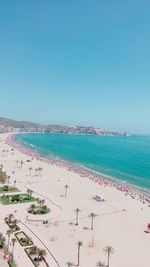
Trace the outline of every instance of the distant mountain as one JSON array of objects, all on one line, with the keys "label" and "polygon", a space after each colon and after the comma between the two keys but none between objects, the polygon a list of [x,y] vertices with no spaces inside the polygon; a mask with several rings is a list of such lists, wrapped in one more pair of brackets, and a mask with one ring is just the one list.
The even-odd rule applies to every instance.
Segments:
[{"label": "distant mountain", "polygon": [[18,121],[6,118],[0,117],[0,126],[2,126],[6,128],[10,127],[19,128],[37,128],[42,127],[42,125],[30,122],[24,121]]},{"label": "distant mountain", "polygon": [[71,126],[51,125],[43,125],[35,123],[24,121],[18,121],[6,118],[0,117],[0,133],[9,132],[43,132],[50,133],[67,134],[94,135],[102,135],[121,136],[129,136],[129,134],[125,132],[124,133],[108,131],[98,128],[91,126],[87,127],[83,126]]}]

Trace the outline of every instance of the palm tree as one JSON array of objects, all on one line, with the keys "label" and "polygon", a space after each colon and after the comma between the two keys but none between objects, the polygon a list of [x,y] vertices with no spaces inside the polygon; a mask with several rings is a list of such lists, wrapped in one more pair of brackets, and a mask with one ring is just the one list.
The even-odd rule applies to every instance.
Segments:
[{"label": "palm tree", "polygon": [[33,192],[33,190],[30,190],[30,196],[32,196]]},{"label": "palm tree", "polygon": [[27,191],[28,197],[30,194],[30,189],[28,187]]},{"label": "palm tree", "polygon": [[42,261],[45,255],[46,256],[47,255],[46,250],[42,249],[38,249],[38,253],[39,261]]},{"label": "palm tree", "polygon": [[3,169],[3,165],[1,163],[0,168],[1,172]]},{"label": "palm tree", "polygon": [[67,195],[67,191],[69,187],[69,185],[66,185],[64,186],[65,190],[65,195],[64,193],[65,199]]},{"label": "palm tree", "polygon": [[31,238],[27,236],[26,239],[26,244],[29,245],[32,243],[32,238]]},{"label": "palm tree", "polygon": [[40,176],[40,167],[36,170],[38,170],[38,176]]},{"label": "palm tree", "polygon": [[79,266],[80,262],[80,249],[83,244],[82,241],[78,241],[77,245],[78,247],[78,259],[77,266]]},{"label": "palm tree", "polygon": [[39,208],[38,211],[40,213],[42,209],[43,201],[42,199],[37,199],[37,203]]},{"label": "palm tree", "polygon": [[106,255],[107,253],[107,266],[109,267],[110,255],[114,253],[114,249],[110,246],[106,246],[103,250]]},{"label": "palm tree", "polygon": [[7,222],[10,223],[14,220],[14,215],[12,214],[8,214],[5,219],[6,219]]},{"label": "palm tree", "polygon": [[31,167],[29,167],[29,174],[31,177],[31,173],[33,168]]},{"label": "palm tree", "polygon": [[97,261],[97,266],[100,267],[105,267],[105,264],[100,261],[98,263]]},{"label": "palm tree", "polygon": [[13,232],[10,228],[8,231],[7,229],[6,235],[8,236],[7,245],[7,251],[9,251],[9,249],[10,237]]},{"label": "palm tree", "polygon": [[79,216],[78,217],[80,210],[78,207],[75,211],[76,213],[76,221],[75,225],[78,226],[78,222]]},{"label": "palm tree", "polygon": [[22,168],[24,162],[21,160],[20,163],[20,168]]},{"label": "palm tree", "polygon": [[35,172],[35,176],[39,175],[36,173],[38,173],[38,169],[36,167]]},{"label": "palm tree", "polygon": [[16,180],[14,180],[14,188],[16,188]]},{"label": "palm tree", "polygon": [[68,267],[73,266],[73,263],[69,262],[67,262],[67,265]]},{"label": "palm tree", "polygon": [[0,181],[4,186],[5,181],[6,181],[7,176],[6,172],[4,172],[0,170]]},{"label": "palm tree", "polygon": [[32,196],[33,190],[29,189],[27,189],[27,192],[28,196]]},{"label": "palm tree", "polygon": [[38,197],[36,201],[37,201],[37,206],[40,205],[40,201],[41,201]]},{"label": "palm tree", "polygon": [[13,223],[15,227],[17,225],[19,221],[16,219],[15,220],[14,218]]},{"label": "palm tree", "polygon": [[37,170],[38,172],[38,176],[40,176],[41,178],[42,172],[42,168],[40,166]]},{"label": "palm tree", "polygon": [[36,205],[34,204],[32,204],[29,209],[30,212],[33,213],[36,207]]},{"label": "palm tree", "polygon": [[14,155],[14,149],[13,148],[11,149],[12,155]]},{"label": "palm tree", "polygon": [[5,183],[7,176],[6,170],[4,173],[3,171],[3,185]]},{"label": "palm tree", "polygon": [[2,233],[0,233],[0,249],[4,247],[5,243],[5,236],[4,238]]},{"label": "palm tree", "polygon": [[91,213],[90,212],[89,217],[91,217],[91,230],[95,229],[94,228],[94,219],[97,215],[93,213]]},{"label": "palm tree", "polygon": [[11,224],[12,230],[14,230],[14,232],[17,228],[18,220],[16,219],[15,218],[12,222],[12,226]]},{"label": "palm tree", "polygon": [[37,206],[38,204],[40,208],[42,205],[42,200],[41,199],[37,199]]},{"label": "palm tree", "polygon": [[40,168],[35,169],[37,170],[37,176],[39,176],[40,172]]},{"label": "palm tree", "polygon": [[10,180],[10,176],[7,177],[8,189],[9,189]]},{"label": "palm tree", "polygon": [[16,242],[16,238],[12,238],[11,240],[12,244],[12,259],[14,255],[14,247]]},{"label": "palm tree", "polygon": [[40,176],[42,176],[42,170],[44,169],[40,168]]},{"label": "palm tree", "polygon": [[35,246],[31,247],[30,254],[33,255],[34,255],[38,253],[38,249],[37,246],[33,245]]},{"label": "palm tree", "polygon": [[41,200],[41,203],[42,211],[45,203],[45,200],[43,200],[45,199]]}]

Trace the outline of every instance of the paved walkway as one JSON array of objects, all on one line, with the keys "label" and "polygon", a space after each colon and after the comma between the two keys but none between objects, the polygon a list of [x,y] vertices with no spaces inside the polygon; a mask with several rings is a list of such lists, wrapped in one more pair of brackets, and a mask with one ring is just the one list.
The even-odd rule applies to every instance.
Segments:
[{"label": "paved walkway", "polygon": [[8,265],[7,261],[3,259],[2,255],[0,255],[0,267],[8,267]]},{"label": "paved walkway", "polygon": [[42,244],[48,253],[49,255],[46,256],[50,256],[45,258],[49,258],[48,264],[49,262],[50,266],[57,267],[61,267],[57,260],[50,250],[49,249],[37,235],[24,223],[21,221],[19,222],[24,226],[37,238],[38,242],[36,242],[37,247],[41,247],[41,243]]}]

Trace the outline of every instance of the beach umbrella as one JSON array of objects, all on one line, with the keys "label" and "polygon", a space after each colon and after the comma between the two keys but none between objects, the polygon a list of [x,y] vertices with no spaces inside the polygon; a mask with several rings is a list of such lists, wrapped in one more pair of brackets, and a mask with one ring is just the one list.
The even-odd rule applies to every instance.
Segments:
[{"label": "beach umbrella", "polygon": [[147,228],[150,233],[150,223],[148,223]]}]

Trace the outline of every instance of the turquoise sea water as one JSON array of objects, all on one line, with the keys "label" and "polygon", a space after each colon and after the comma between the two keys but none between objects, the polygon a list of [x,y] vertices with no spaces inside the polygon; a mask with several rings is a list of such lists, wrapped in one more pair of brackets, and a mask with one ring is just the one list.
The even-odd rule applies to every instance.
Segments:
[{"label": "turquoise sea water", "polygon": [[21,143],[28,147],[37,151],[42,155],[48,157],[53,157],[65,160],[75,164],[78,164],[85,167],[103,174],[116,178],[121,181],[127,183],[143,188],[150,191],[150,136],[142,136],[120,137],[103,136],[79,135],[70,135],[44,134],[22,134],[16,135],[16,141]]}]

